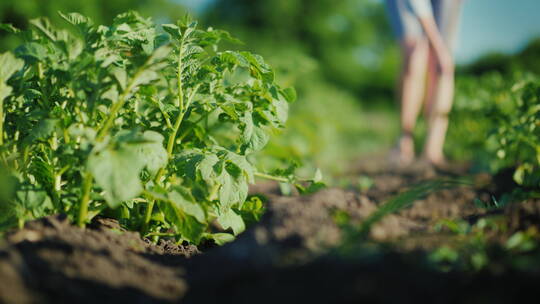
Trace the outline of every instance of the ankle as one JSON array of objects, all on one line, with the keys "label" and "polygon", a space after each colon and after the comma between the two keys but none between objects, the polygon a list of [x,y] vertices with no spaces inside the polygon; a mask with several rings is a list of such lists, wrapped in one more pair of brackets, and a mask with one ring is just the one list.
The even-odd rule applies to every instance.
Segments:
[{"label": "ankle", "polygon": [[421,158],[425,161],[435,166],[442,166],[446,164],[448,162],[442,153],[424,153]]}]

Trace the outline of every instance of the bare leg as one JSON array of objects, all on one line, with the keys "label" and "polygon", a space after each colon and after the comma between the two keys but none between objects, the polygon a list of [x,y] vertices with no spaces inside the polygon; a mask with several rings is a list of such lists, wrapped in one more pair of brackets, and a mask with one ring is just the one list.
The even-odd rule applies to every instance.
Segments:
[{"label": "bare leg", "polygon": [[[430,49],[430,57],[428,71],[428,83],[427,96],[425,110],[425,115],[429,125],[428,133],[426,143],[424,147],[424,158],[435,164],[443,164],[445,160],[443,152],[443,147],[448,125],[448,115],[451,108],[454,95],[454,65],[444,71],[437,68],[437,60],[434,52]],[[460,14],[462,0],[440,0],[434,8],[438,27],[443,36],[444,41],[450,52],[454,49],[459,24]]]},{"label": "bare leg", "polygon": [[435,71],[431,70],[431,74],[428,78],[430,80],[430,90],[431,94],[426,103],[428,126],[428,132],[426,142],[424,148],[424,156],[429,162],[440,165],[445,163],[443,151],[443,147],[448,126],[448,115],[451,108],[454,95],[454,68],[443,71]]},{"label": "bare leg", "polygon": [[404,40],[402,47],[404,54],[404,61],[400,83],[401,117],[401,135],[398,143],[400,162],[404,164],[410,163],[414,158],[414,143],[412,135],[425,93],[425,78],[427,66],[427,58],[429,50],[427,40],[421,38],[419,39]]},{"label": "bare leg", "polygon": [[437,65],[437,58],[433,51],[430,47],[429,55],[427,73],[427,81],[426,96],[424,108],[424,115],[425,119],[429,122],[430,113],[431,113],[433,106],[437,89],[438,76]]}]

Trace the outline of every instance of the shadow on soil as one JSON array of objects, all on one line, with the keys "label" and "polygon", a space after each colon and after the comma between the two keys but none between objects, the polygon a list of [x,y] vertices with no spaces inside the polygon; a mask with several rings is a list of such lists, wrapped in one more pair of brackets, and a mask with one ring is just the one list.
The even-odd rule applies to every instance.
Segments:
[{"label": "shadow on soil", "polygon": [[355,227],[373,213],[380,204],[413,184],[446,176],[422,166],[398,170],[385,166],[374,169],[365,166],[354,169],[353,176],[366,175],[374,182],[370,188],[358,191],[329,188],[308,196],[278,196],[275,184],[259,184],[251,190],[268,196],[267,212],[261,221],[227,245],[206,250],[202,255],[196,247],[177,245],[171,242],[162,242],[156,245],[141,239],[137,233],[125,231],[114,220],[100,218],[86,231],[72,226],[61,215],[27,223],[25,229],[9,233],[0,248],[0,303],[114,302],[151,303],[213,303],[217,302],[254,303],[357,303],[364,301],[379,303],[399,302],[464,303],[482,302],[497,303],[516,302],[535,292],[540,274],[538,266],[518,270],[496,261],[508,261],[508,257],[494,261],[490,266],[479,272],[458,271],[442,272],[429,262],[430,250],[447,244],[455,238],[446,231],[435,229],[436,223],[445,219],[461,219],[472,221],[495,214],[505,215],[509,228],[505,233],[494,235],[490,240],[495,251],[516,229],[536,227],[540,224],[540,204],[536,202],[520,203],[493,211],[477,207],[473,202],[476,198],[487,199],[501,186],[490,176],[472,176],[473,185],[441,190],[421,198],[410,208],[387,216],[373,226],[366,240],[351,239],[336,217],[337,212],[346,215],[348,227]]}]

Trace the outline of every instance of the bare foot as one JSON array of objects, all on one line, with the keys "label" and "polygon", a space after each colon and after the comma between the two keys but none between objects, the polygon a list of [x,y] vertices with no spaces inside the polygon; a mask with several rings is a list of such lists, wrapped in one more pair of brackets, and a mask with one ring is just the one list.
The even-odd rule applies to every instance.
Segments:
[{"label": "bare foot", "polygon": [[396,164],[402,166],[410,165],[414,160],[415,156],[414,147],[414,141],[411,135],[402,135],[399,139],[396,146],[390,153],[391,162]]},{"label": "bare foot", "polygon": [[425,154],[421,157],[423,161],[427,162],[433,166],[438,169],[444,170],[449,168],[449,164],[445,157],[441,155],[437,156],[430,156]]}]

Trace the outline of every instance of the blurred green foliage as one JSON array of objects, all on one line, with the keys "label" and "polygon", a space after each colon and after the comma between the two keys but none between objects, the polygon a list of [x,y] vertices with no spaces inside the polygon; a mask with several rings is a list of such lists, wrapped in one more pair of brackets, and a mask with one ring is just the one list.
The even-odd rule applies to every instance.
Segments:
[{"label": "blurred green foliage", "polygon": [[505,75],[513,73],[516,71],[526,71],[537,74],[540,74],[540,60],[538,60],[540,56],[540,38],[536,38],[529,42],[527,46],[517,54],[506,54],[496,53],[486,54],[474,62],[458,69],[458,75],[481,76],[488,73],[497,72]]},{"label": "blurred green foliage", "polygon": [[268,57],[269,62],[275,66],[279,79],[285,80],[285,85],[294,85],[298,93],[298,99],[291,107],[289,119],[283,133],[276,135],[262,153],[267,155],[270,163],[266,164],[268,168],[276,167],[275,158],[281,159],[285,162],[292,159],[304,164],[305,173],[312,172],[315,166],[321,168],[326,176],[330,177],[344,172],[353,160],[364,154],[379,151],[382,147],[389,148],[398,130],[396,113],[387,108],[380,109],[374,105],[368,107],[360,103],[358,99],[349,91],[340,88],[328,81],[321,75],[320,66],[317,61],[300,52],[291,50],[278,50]]},{"label": "blurred green foliage", "polygon": [[[398,47],[387,21],[383,1],[369,0],[215,0],[207,8],[201,17],[206,25],[229,30],[247,44],[236,48],[247,48],[264,56],[275,69],[282,86],[296,86],[299,101],[292,105],[288,126],[283,133],[275,136],[263,153],[270,156],[264,166],[270,168],[276,165],[272,158],[276,156],[283,159],[304,160],[308,172],[319,166],[327,177],[343,172],[353,160],[362,155],[388,149],[393,143],[399,130],[398,107],[394,102],[394,91],[401,58]],[[450,126],[445,151],[452,160],[473,160],[475,170],[494,170],[502,166],[496,155],[497,142],[489,135],[496,131],[494,111],[513,104],[511,88],[515,83],[540,72],[540,38],[533,41],[518,54],[489,54],[470,64],[458,68],[455,103],[450,118]],[[115,14],[131,9],[153,17],[159,22],[177,18],[187,12],[177,1],[163,0],[93,0],[79,1],[57,0],[5,0],[0,2],[0,20],[24,29],[28,19],[43,15],[51,18],[53,23],[60,22],[56,11],[77,11],[90,16],[98,23],[110,23]],[[12,48],[19,41],[7,40],[5,34],[0,31],[0,51]],[[417,147],[421,148],[425,125],[420,118]]]},{"label": "blurred green foliage", "polygon": [[274,52],[278,49],[297,49],[316,60],[320,66],[320,74],[339,88],[346,90],[367,99],[391,97],[399,61],[398,51],[388,24],[384,7],[381,2],[370,0],[238,0],[218,0],[207,14],[207,19],[221,28],[232,30],[250,45],[260,45],[256,50],[266,55]]},{"label": "blurred green foliage", "polygon": [[528,105],[532,106],[539,103],[534,97],[534,91],[531,87],[537,86],[540,82],[540,65],[538,64],[540,55],[540,39],[531,41],[520,53],[512,55],[488,54],[469,65],[461,67],[458,72],[456,86],[456,96],[450,117],[450,125],[445,148],[446,152],[452,159],[461,160],[471,160],[474,165],[473,169],[494,172],[506,166],[519,166],[518,161],[508,161],[509,154],[504,160],[497,153],[501,148],[501,136],[508,136],[510,130],[501,130],[507,123],[524,124],[519,121],[533,115],[524,110],[520,111],[520,105]]},{"label": "blurred green foliage", "polygon": [[[58,14],[57,11],[70,12],[77,12],[90,17],[98,24],[110,24],[115,16],[129,10],[135,10],[139,12],[144,16],[151,16],[161,21],[176,20],[185,14],[186,10],[180,5],[174,2],[167,0],[84,0],[80,1],[66,0],[2,0],[0,3],[0,23],[7,23],[21,29],[27,29],[29,20],[33,18],[42,17],[46,17],[50,19],[53,24],[65,24]],[[18,38],[1,31],[0,32],[0,52],[12,49],[22,43]]]},{"label": "blurred green foliage", "polygon": [[343,0],[339,1],[325,0],[217,0],[206,13],[206,23],[232,31],[256,52],[261,54],[275,67],[282,85],[295,86],[298,92],[298,100],[291,108],[291,115],[284,133],[274,138],[264,152],[271,156],[304,161],[306,171],[312,171],[314,167],[320,167],[327,177],[343,172],[353,160],[361,155],[389,147],[398,130],[396,112],[391,102],[400,57],[388,25],[382,3],[370,0]]},{"label": "blurred green foliage", "polygon": [[[346,0],[342,1],[320,0],[217,0],[205,12],[204,23],[208,26],[232,30],[253,51],[265,56],[268,62],[274,66],[282,85],[296,87],[298,91],[298,102],[292,106],[290,119],[286,131],[273,139],[265,153],[269,156],[268,169],[273,155],[288,159],[305,160],[307,172],[314,167],[321,167],[325,173],[336,173],[342,171],[352,159],[363,153],[375,151],[390,145],[397,130],[397,121],[394,109],[390,103],[399,61],[396,47],[387,22],[383,5],[372,0]],[[95,0],[78,1],[56,0],[27,0],[23,1],[5,0],[0,3],[0,19],[2,23],[10,23],[25,30],[29,18],[47,15],[54,23],[61,23],[57,11],[76,11],[89,16],[98,23],[110,24],[115,14],[128,10],[136,10],[145,16],[153,16],[158,22],[176,19],[187,11],[180,6],[181,1],[159,0],[117,0],[113,1]],[[20,42],[0,32],[0,50],[11,49]]]},{"label": "blurred green foliage", "polygon": [[[528,67],[524,65],[531,58],[518,54],[503,61],[488,73],[462,75],[458,78],[456,100],[451,114],[448,138],[446,144],[446,151],[453,159],[470,160],[474,171],[485,171],[507,177],[507,193],[501,197],[502,202],[523,200],[531,197],[535,198],[540,197],[540,76],[533,65]],[[522,52],[527,52],[537,43],[535,41]],[[498,68],[512,66],[508,72]]]}]

